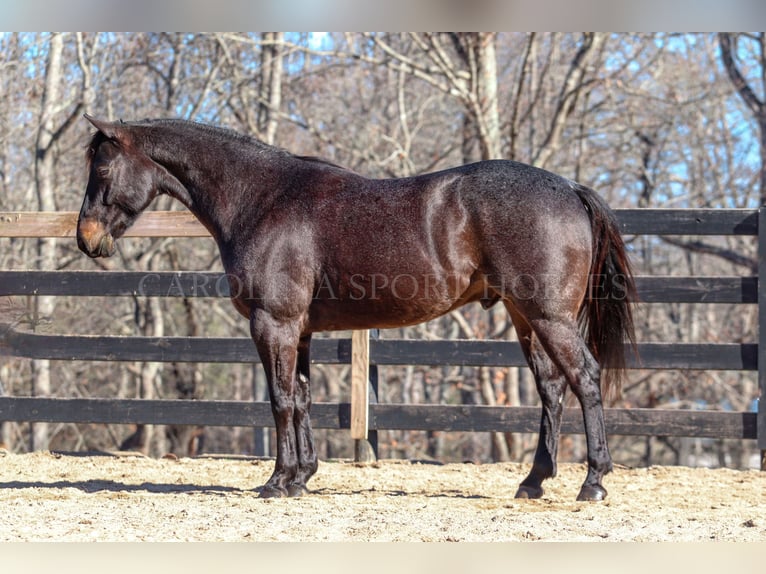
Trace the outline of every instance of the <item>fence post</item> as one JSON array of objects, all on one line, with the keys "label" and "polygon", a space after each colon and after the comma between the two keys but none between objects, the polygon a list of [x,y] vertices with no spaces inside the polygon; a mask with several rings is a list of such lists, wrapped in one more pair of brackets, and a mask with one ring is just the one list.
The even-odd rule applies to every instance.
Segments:
[{"label": "fence post", "polygon": [[368,403],[369,399],[368,378],[369,354],[369,330],[360,330],[352,332],[351,347],[351,413],[350,430],[351,438],[358,440],[367,438],[368,426]]},{"label": "fence post", "polygon": [[757,445],[760,450],[760,469],[766,471],[766,207],[761,206],[758,213],[758,322],[759,326],[758,345],[758,380],[760,392],[758,401],[757,424]]},{"label": "fence post", "polygon": [[[370,333],[368,329],[352,332],[351,361],[351,415],[350,428],[351,436],[355,442],[355,462],[367,462],[377,459],[377,431],[369,431],[369,410],[371,383],[370,379],[369,348]],[[377,388],[373,388],[373,393],[376,394]],[[378,381],[374,381],[376,387]]]}]

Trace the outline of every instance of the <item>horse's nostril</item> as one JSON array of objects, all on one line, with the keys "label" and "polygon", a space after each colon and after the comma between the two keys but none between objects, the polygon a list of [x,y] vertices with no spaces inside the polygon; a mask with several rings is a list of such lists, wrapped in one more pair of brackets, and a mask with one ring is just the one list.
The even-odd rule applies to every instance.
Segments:
[{"label": "horse's nostril", "polygon": [[77,241],[78,248],[83,252],[87,252],[87,247],[84,241],[79,232],[78,232],[76,237]]},{"label": "horse's nostril", "polygon": [[77,241],[79,249],[91,257],[110,256],[114,249],[113,237],[109,234],[101,223],[92,219],[84,219],[79,222],[77,232]]},{"label": "horse's nostril", "polygon": [[112,255],[115,247],[113,238],[111,234],[107,233],[102,238],[99,244],[99,255],[103,257],[108,257]]}]

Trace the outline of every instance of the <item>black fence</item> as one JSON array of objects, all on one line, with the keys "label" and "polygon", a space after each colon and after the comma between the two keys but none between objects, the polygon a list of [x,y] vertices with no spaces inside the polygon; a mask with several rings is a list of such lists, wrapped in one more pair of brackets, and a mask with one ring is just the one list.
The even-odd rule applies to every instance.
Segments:
[{"label": "black fence", "polygon": [[[759,305],[759,339],[750,343],[639,343],[640,363],[631,353],[629,367],[647,369],[751,370],[758,379],[761,397],[766,396],[766,290],[758,287],[766,278],[766,233],[759,235],[759,229],[766,229],[766,210],[720,209],[683,210],[669,209],[616,210],[624,235],[745,235],[758,237],[757,275],[745,277],[637,277],[639,296],[643,303],[718,303]],[[274,426],[268,403],[219,401],[78,399],[2,396],[0,400],[0,420],[96,423],[188,424],[214,426]],[[259,361],[249,338],[129,337],[106,337],[44,334],[18,331],[8,324],[0,326],[0,355],[70,361],[137,361],[247,363]],[[114,272],[0,271],[0,295],[41,295],[107,297],[135,296],[166,297],[228,297],[228,283],[220,274],[191,272]],[[606,409],[607,430],[610,434],[755,439],[760,450],[766,450],[766,404],[760,399],[757,412],[706,411],[647,409]],[[369,406],[369,429],[373,430],[396,429],[450,431],[538,432],[539,409],[534,407],[380,404],[374,401]],[[370,342],[370,365],[408,365],[525,366],[519,343],[502,341],[452,340],[436,341],[375,339]],[[311,362],[325,364],[351,363],[351,339],[318,339],[313,342]],[[348,429],[352,411],[348,403],[315,403],[311,419],[316,428]],[[562,433],[583,433],[579,409],[565,409]]]}]

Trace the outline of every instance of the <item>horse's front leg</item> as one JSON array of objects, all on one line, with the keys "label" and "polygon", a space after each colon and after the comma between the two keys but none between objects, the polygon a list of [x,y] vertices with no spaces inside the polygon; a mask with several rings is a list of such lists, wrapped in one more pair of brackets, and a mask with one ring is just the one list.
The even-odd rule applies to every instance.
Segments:
[{"label": "horse's front leg", "polygon": [[310,344],[311,336],[307,335],[300,340],[298,347],[296,382],[296,398],[293,419],[297,444],[298,468],[295,478],[288,488],[289,496],[299,496],[307,492],[306,483],[317,470],[317,459],[310,419],[311,398],[310,379]]},{"label": "horse's front leg", "polygon": [[265,498],[285,496],[289,494],[289,487],[296,480],[299,464],[294,416],[296,397],[296,372],[299,336],[298,324],[292,322],[278,321],[263,309],[256,309],[251,313],[250,322],[251,334],[264,367],[268,384],[272,412],[275,420],[277,444],[277,453],[275,469],[271,477],[261,489],[260,496]]}]

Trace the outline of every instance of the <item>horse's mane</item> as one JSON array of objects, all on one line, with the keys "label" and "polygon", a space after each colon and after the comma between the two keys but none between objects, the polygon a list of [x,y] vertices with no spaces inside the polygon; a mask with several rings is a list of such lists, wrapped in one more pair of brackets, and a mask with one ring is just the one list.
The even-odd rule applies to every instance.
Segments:
[{"label": "horse's mane", "polygon": [[[164,119],[147,119],[139,121],[123,122],[126,127],[143,127],[150,128],[159,126],[184,130],[191,130],[247,145],[254,146],[264,151],[268,151],[307,162],[324,165],[354,173],[353,170],[317,156],[297,155],[282,148],[270,145],[251,135],[242,133],[232,129],[181,119],[162,118]],[[86,155],[89,167],[99,146],[108,139],[102,132],[96,131],[86,148]]]},{"label": "horse's mane", "polygon": [[338,164],[326,159],[320,157],[314,156],[309,156],[290,154],[294,157],[302,161],[315,163],[328,166],[346,171],[348,172],[355,173],[352,169]]}]

